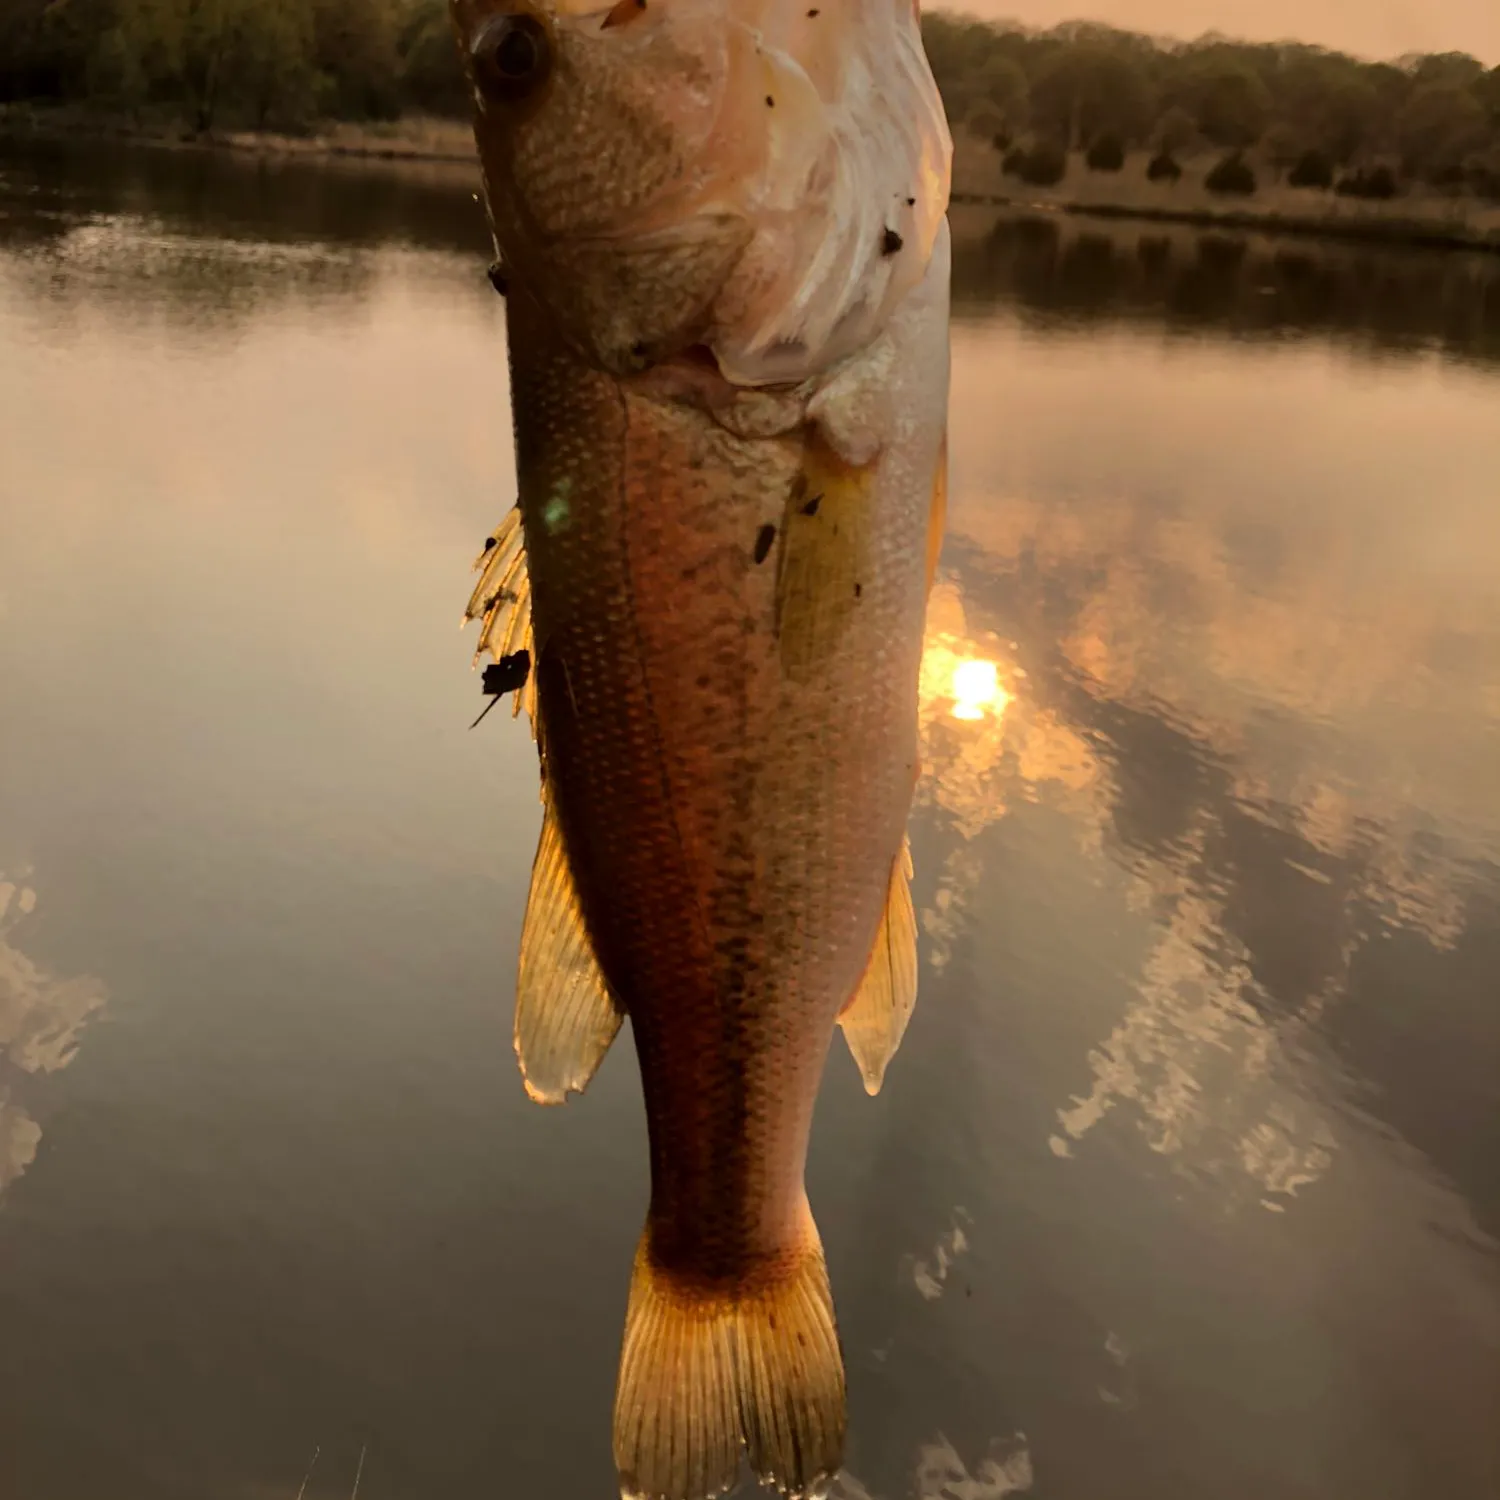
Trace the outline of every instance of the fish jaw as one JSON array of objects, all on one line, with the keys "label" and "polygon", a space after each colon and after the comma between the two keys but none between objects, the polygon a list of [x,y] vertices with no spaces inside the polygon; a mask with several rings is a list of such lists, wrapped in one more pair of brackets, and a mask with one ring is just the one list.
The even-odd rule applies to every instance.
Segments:
[{"label": "fish jaw", "polygon": [[[612,374],[631,374],[701,344],[736,385],[784,385],[815,377],[868,342],[923,275],[949,195],[951,141],[911,7],[903,0],[837,0],[817,8],[778,0],[660,0],[592,9],[551,0],[452,0],[452,12],[475,102],[475,130],[492,230],[510,280],[525,283],[581,358]],[[536,66],[521,84],[511,78],[529,58]]]}]

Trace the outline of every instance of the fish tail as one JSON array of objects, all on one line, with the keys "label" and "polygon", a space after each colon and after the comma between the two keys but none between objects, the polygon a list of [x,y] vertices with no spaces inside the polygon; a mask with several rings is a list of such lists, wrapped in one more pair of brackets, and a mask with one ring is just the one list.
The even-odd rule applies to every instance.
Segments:
[{"label": "fish tail", "polygon": [[614,1453],[625,1500],[709,1500],[735,1485],[742,1448],[763,1483],[773,1484],[788,1500],[811,1500],[825,1494],[841,1462],[845,1423],[845,1377],[826,1265],[817,1231],[809,1212],[802,1243],[770,1270],[729,1286],[704,1283],[653,1261],[649,1224],[637,1251],[631,1285],[614,1412]]}]

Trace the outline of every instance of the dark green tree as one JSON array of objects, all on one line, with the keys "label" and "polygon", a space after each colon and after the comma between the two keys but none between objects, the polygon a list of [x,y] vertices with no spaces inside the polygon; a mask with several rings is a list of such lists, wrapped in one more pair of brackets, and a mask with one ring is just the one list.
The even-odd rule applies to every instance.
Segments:
[{"label": "dark green tree", "polygon": [[1156,97],[1149,76],[1131,55],[1093,40],[1075,46],[1057,48],[1040,63],[1031,81],[1031,116],[1035,125],[1076,147],[1107,131],[1129,141],[1143,138],[1155,113]]},{"label": "dark green tree", "polygon": [[1395,140],[1407,170],[1415,175],[1432,176],[1459,165],[1467,155],[1484,145],[1489,126],[1484,108],[1468,89],[1451,83],[1436,83],[1417,88],[1395,120]]},{"label": "dark green tree", "polygon": [[1174,82],[1174,102],[1180,103],[1193,118],[1202,134],[1214,144],[1234,148],[1245,148],[1257,141],[1269,122],[1272,104],[1270,94],[1258,72],[1249,64],[1218,48],[1195,55],[1190,53]]}]

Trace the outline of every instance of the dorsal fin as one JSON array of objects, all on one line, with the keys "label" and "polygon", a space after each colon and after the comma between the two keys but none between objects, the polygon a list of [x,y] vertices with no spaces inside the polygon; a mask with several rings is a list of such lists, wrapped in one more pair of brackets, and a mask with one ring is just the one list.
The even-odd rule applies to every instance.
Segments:
[{"label": "dorsal fin", "polygon": [[878,1094],[889,1062],[899,1046],[915,1005],[918,971],[915,916],[909,885],[913,869],[908,842],[904,843],[892,870],[885,909],[862,981],[838,1018],[869,1095]]},{"label": "dorsal fin", "polygon": [[600,970],[587,934],[556,815],[544,790],[545,811],[523,925],[517,983],[514,1044],[527,1093],[536,1103],[563,1104],[571,1092],[583,1093],[619,1029],[623,1015]]},{"label": "dorsal fin", "polygon": [[513,713],[526,709],[535,735],[536,718],[535,651],[531,621],[531,593],[520,510],[518,505],[509,512],[491,536],[473,566],[481,575],[465,609],[463,623],[476,619],[483,620],[473,662],[489,649],[496,661],[523,650],[529,653],[533,669],[515,695]]}]

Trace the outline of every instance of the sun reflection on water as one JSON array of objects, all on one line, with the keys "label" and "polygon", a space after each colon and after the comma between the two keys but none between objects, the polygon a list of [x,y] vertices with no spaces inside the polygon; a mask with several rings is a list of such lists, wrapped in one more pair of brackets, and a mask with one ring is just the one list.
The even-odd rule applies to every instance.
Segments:
[{"label": "sun reflection on water", "polygon": [[952,715],[956,719],[974,721],[982,719],[987,710],[992,710],[996,717],[1002,715],[1009,700],[1009,694],[1000,686],[998,667],[996,662],[975,658],[959,661],[952,672],[952,686],[955,699]]},{"label": "sun reflection on water", "polygon": [[924,706],[936,707],[954,720],[977,722],[988,719],[998,722],[1004,715],[1014,696],[1002,682],[1000,664],[995,660],[972,654],[973,644],[949,630],[930,630],[924,651],[921,670],[921,696]]}]

